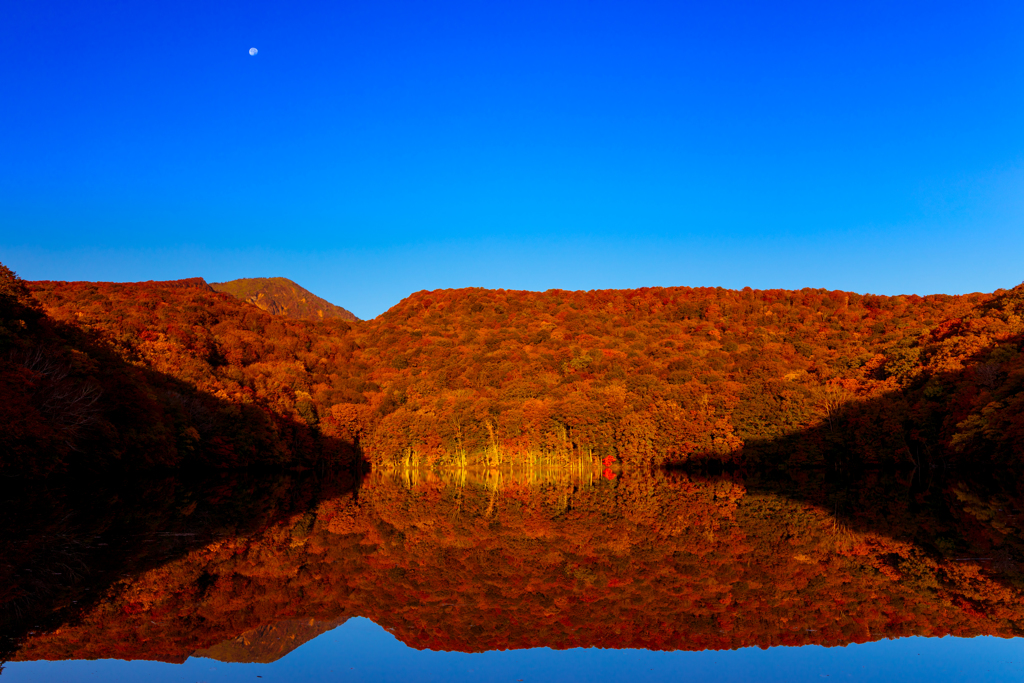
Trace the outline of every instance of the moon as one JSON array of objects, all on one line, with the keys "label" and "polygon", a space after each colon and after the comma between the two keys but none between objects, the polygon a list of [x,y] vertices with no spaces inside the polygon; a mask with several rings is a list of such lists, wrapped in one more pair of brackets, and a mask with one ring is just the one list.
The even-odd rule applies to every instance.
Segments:
[{"label": "moon", "polygon": [[248,52],[250,56],[255,56],[258,52],[257,48],[253,47],[251,48],[250,48]]}]

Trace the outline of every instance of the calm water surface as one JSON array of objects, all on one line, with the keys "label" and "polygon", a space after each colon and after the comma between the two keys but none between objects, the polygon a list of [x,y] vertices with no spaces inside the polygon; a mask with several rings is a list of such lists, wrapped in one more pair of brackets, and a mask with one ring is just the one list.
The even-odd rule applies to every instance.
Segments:
[{"label": "calm water surface", "polygon": [[1024,590],[1019,495],[1014,482],[870,472],[840,481],[815,472],[717,476],[652,472],[617,473],[614,478],[528,473],[402,473],[349,477],[227,475],[213,480],[124,482],[116,486],[70,484],[44,491],[6,493],[0,569],[4,680],[60,681],[455,680],[533,681],[670,680],[1024,680]]},{"label": "calm water surface", "polygon": [[825,679],[860,681],[1024,681],[1024,640],[983,637],[971,639],[916,637],[836,648],[812,647],[693,652],[653,652],[642,650],[573,649],[559,652],[545,648],[477,653],[419,651],[408,647],[369,620],[357,618],[309,642],[278,661],[269,664],[227,663],[205,658],[191,658],[181,665],[141,661],[129,662],[113,660],[13,663],[4,672],[4,680],[19,681],[190,681],[254,681],[335,680],[364,681],[610,681],[635,680],[666,681],[819,681]]}]

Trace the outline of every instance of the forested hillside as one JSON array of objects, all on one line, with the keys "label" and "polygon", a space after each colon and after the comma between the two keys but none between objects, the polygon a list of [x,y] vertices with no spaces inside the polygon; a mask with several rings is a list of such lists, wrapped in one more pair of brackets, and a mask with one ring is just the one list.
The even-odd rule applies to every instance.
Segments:
[{"label": "forested hillside", "polygon": [[[249,465],[303,466],[354,461],[356,452],[353,442],[326,437],[316,426],[316,412],[307,393],[293,388],[292,374],[309,375],[304,359],[317,369],[315,358],[342,356],[339,366],[345,367],[347,323],[335,320],[314,325],[276,317],[213,290],[201,279],[137,284],[37,282],[28,287],[4,267],[0,271],[0,415],[0,473],[10,476],[40,476],[75,470],[108,472],[187,467],[233,467]],[[248,342],[272,335],[275,352],[256,356]]]},{"label": "forested hillside", "polygon": [[21,281],[5,268],[0,276],[0,386],[4,424],[0,470],[10,475],[45,474],[74,467],[229,466],[256,463],[301,465],[351,462],[357,455],[377,467],[454,466],[524,467],[567,462],[625,466],[680,463],[707,458],[768,466],[943,462],[1018,464],[1024,451],[1024,286],[989,294],[886,297],[820,290],[772,291],[676,288],[543,293],[472,289],[415,293],[373,321],[299,320],[275,316],[195,280],[125,284]]},{"label": "forested hillside", "polygon": [[402,459],[408,450],[427,459],[443,459],[460,450],[479,453],[494,445],[511,460],[537,452],[617,458],[625,462],[677,463],[696,456],[746,460],[783,459],[820,463],[833,456],[862,462],[915,461],[927,456],[979,460],[1020,458],[1022,435],[1024,286],[994,294],[879,297],[821,290],[769,291],[676,288],[585,292],[525,292],[462,290],[417,293],[368,324],[354,329],[363,361],[383,394],[370,398],[376,414],[363,445],[372,462]]}]

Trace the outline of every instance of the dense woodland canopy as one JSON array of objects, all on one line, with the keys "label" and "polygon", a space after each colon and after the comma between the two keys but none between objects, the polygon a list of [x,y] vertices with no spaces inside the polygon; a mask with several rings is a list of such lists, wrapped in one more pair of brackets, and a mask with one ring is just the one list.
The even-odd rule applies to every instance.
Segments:
[{"label": "dense woodland canopy", "polygon": [[0,418],[8,427],[0,437],[0,472],[10,476],[37,476],[66,471],[269,464],[305,467],[366,461],[377,467],[462,466],[531,466],[537,463],[599,462],[618,467],[682,463],[708,459],[763,466],[955,463],[974,465],[1020,464],[1024,441],[1024,286],[988,294],[889,297],[809,289],[799,291],[704,288],[531,292],[473,289],[417,292],[372,321],[300,320],[274,315],[212,288],[200,279],[147,283],[23,282],[5,267],[0,273]]}]

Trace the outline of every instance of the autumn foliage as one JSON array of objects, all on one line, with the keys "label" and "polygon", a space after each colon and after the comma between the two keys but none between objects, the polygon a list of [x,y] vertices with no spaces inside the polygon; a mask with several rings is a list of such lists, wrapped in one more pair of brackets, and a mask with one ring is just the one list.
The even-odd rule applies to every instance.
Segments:
[{"label": "autumn foliage", "polygon": [[473,289],[418,292],[372,321],[306,321],[277,316],[215,290],[201,280],[124,284],[20,281],[5,268],[0,282],[0,411],[8,428],[0,438],[0,471],[11,476],[40,475],[77,468],[226,467],[261,463],[296,466],[350,463],[358,457],[379,468],[495,466],[580,462],[627,467],[714,461],[760,467],[960,464],[992,466],[1018,465],[1024,448],[1024,286],[989,294],[888,297],[807,289],[798,291],[703,288],[531,292]]},{"label": "autumn foliage", "polygon": [[[25,282],[0,265],[0,474],[10,483],[0,564],[1,650],[21,658],[140,657],[178,661],[199,650],[245,659],[241,644],[283,632],[314,634],[353,615],[368,616],[414,647],[467,650],[583,646],[691,649],[814,643],[830,645],[906,635],[1022,635],[1019,471],[1024,459],[1024,286],[988,294],[886,297],[820,290],[774,291],[674,288],[544,293],[473,289],[415,293],[373,321],[293,319],[211,288],[203,279],[139,283]],[[120,476],[136,477],[127,492],[98,493]],[[353,492],[354,478],[367,462],[375,472]],[[179,476],[208,478],[192,490]],[[48,491],[72,480],[80,492]]]},{"label": "autumn foliage", "polygon": [[[32,283],[31,290],[6,271],[2,304],[5,308],[0,333],[0,376],[2,420],[11,427],[0,434],[0,472],[10,475],[45,475],[74,470],[105,472],[190,467],[232,467],[254,465],[309,466],[324,462],[345,463],[356,459],[356,447],[351,438],[331,438],[339,430],[321,429],[313,397],[301,388],[328,362],[348,373],[351,350],[347,323],[335,320],[314,324],[278,318],[213,290],[200,279],[128,285],[83,283]],[[347,374],[331,390],[318,394],[318,400],[333,403],[340,397],[364,400]]]}]

